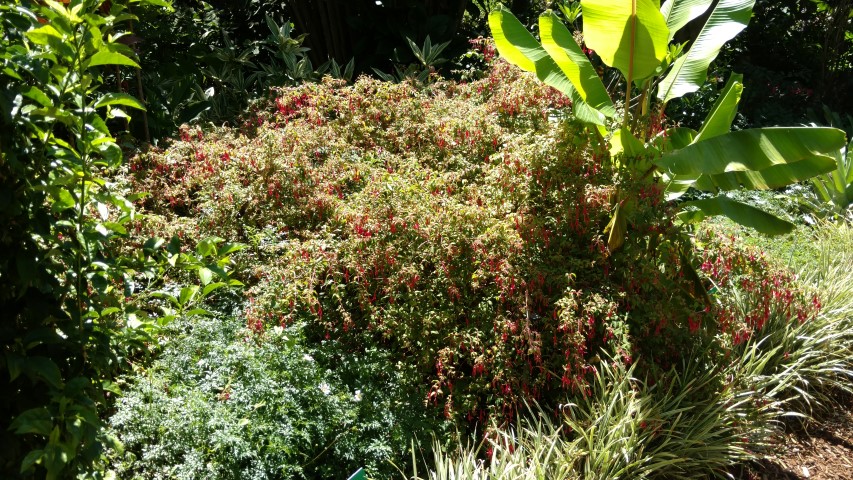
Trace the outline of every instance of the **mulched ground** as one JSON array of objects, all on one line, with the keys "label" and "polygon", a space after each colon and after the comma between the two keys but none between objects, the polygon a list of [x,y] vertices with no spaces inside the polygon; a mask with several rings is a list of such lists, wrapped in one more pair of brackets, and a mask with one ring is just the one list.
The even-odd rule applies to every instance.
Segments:
[{"label": "mulched ground", "polygon": [[734,475],[741,480],[797,480],[804,479],[827,480],[853,480],[853,398],[846,398],[842,408],[837,409],[819,422],[813,423],[804,428],[787,433],[780,443],[779,451],[770,458],[745,467]]}]

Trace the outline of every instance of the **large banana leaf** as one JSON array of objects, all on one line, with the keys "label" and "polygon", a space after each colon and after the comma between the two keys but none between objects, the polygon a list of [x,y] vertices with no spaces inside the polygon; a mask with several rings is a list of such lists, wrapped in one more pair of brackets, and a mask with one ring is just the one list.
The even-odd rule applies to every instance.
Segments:
[{"label": "large banana leaf", "polygon": [[777,165],[758,171],[731,172],[714,175],[702,175],[696,181],[694,187],[702,191],[735,190],[742,188],[760,190],[775,189],[803,181],[813,177],[833,171],[836,167],[836,162],[832,157],[824,156],[815,156],[807,160],[781,165]]},{"label": "large banana leaf", "polygon": [[553,12],[549,11],[539,17],[540,34],[543,47],[564,73],[586,103],[609,117],[615,116],[615,108],[598,74],[569,31],[558,17]]},{"label": "large banana leaf", "polygon": [[697,222],[708,216],[723,215],[740,224],[768,235],[777,235],[790,232],[793,228],[793,224],[755,207],[736,201],[724,196],[716,196],[718,197],[682,203],[682,207],[694,207],[698,209],[694,211],[683,211],[678,215],[681,220],[687,222]]},{"label": "large banana leaf", "polygon": [[661,12],[663,15],[670,32],[669,39],[671,41],[678,30],[694,19],[705,13],[714,0],[666,0],[661,7]]},{"label": "large banana leaf", "polygon": [[822,161],[820,157],[832,158],[833,153],[845,145],[845,135],[843,131],[831,128],[795,127],[773,127],[732,132],[688,145],[684,148],[669,153],[656,160],[655,164],[663,169],[669,176],[685,175],[689,176],[714,175],[730,172],[758,172],[776,166],[783,166],[801,161],[812,162]]},{"label": "large banana leaf", "polygon": [[657,2],[652,0],[581,0],[583,15],[583,32],[586,45],[594,50],[607,65],[617,68],[629,81],[636,81],[650,77],[661,64],[666,56],[670,32]]},{"label": "large banana leaf", "polygon": [[581,121],[598,125],[604,125],[606,116],[585,102],[567,77],[532,34],[520,23],[514,15],[502,6],[489,13],[488,21],[495,41],[496,48],[502,57],[510,63],[535,74],[539,80],[567,95],[572,99],[574,115]]},{"label": "large banana leaf", "polygon": [[743,91],[742,76],[741,74],[732,73],[726,85],[716,101],[693,142],[697,142],[728,133],[731,129],[731,125],[737,113],[737,107]]},{"label": "large banana leaf", "polygon": [[718,54],[721,47],[745,28],[750,19],[755,0],[719,0],[719,1],[692,45],[688,45],[689,51],[674,62],[673,67],[660,83],[657,97],[666,102],[697,90],[705,81],[708,67]]}]

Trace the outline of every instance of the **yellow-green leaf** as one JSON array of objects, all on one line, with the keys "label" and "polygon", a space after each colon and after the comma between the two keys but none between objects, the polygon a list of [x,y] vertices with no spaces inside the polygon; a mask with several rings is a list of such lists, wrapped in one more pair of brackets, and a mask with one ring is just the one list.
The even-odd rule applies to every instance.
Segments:
[{"label": "yellow-green leaf", "polygon": [[834,128],[796,127],[771,127],[732,132],[691,144],[684,148],[669,153],[654,161],[670,175],[713,175],[731,172],[760,171],[776,165],[785,165],[817,157],[831,157],[833,152],[842,148],[845,143],[845,132]]},{"label": "yellow-green leaf", "polygon": [[741,74],[732,73],[726,85],[716,101],[693,142],[698,142],[727,133],[731,130],[731,125],[737,113],[737,107],[743,91],[742,76]]},{"label": "yellow-green leaf", "polygon": [[124,93],[107,93],[100,98],[95,104],[95,108],[99,108],[111,105],[122,105],[145,111],[144,105],[139,100],[132,96]]},{"label": "yellow-green leaf", "polygon": [[496,48],[502,57],[510,63],[535,74],[539,80],[563,93],[572,99],[573,107],[573,112],[579,120],[597,125],[604,125],[606,117],[603,113],[595,109],[585,102],[567,77],[548,54],[542,46],[518,20],[514,15],[503,7],[499,7],[489,14],[489,25],[495,41]]},{"label": "yellow-green leaf", "polygon": [[90,57],[84,62],[84,68],[87,68],[100,65],[124,65],[139,68],[139,66],[135,61],[120,53],[104,50],[100,50]]},{"label": "yellow-green leaf", "polygon": [[627,78],[637,81],[651,76],[660,65],[666,56],[669,37],[669,30],[657,3],[652,0],[582,0],[584,39],[587,46],[595,51],[607,65],[617,68]]},{"label": "yellow-green leaf", "polygon": [[610,117],[615,116],[615,108],[598,74],[569,31],[562,22],[551,10],[539,17],[540,33],[543,47],[567,77],[586,103]]}]

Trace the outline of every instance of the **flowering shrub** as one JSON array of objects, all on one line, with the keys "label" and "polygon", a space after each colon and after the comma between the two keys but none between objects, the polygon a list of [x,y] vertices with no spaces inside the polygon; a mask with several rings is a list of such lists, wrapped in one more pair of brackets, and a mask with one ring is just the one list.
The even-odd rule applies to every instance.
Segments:
[{"label": "flowering shrub", "polygon": [[710,281],[716,291],[713,313],[716,323],[715,328],[727,338],[725,344],[736,348],[748,340],[761,336],[768,323],[803,323],[814,319],[822,307],[820,298],[814,293],[798,283],[795,275],[770,263],[761,252],[737,246],[734,237],[722,237],[707,230],[700,233],[699,241],[704,244],[701,260],[701,270]]},{"label": "flowering shrub", "polygon": [[[191,235],[215,235],[254,246],[243,253],[250,296],[245,321],[258,336],[272,327],[305,323],[309,341],[330,341],[355,359],[376,348],[413,366],[411,383],[424,403],[446,418],[479,423],[492,415],[510,422],[525,399],[548,403],[564,402],[567,394],[583,394],[596,371],[602,347],[628,365],[641,358],[642,371],[663,371],[680,364],[683,354],[722,333],[733,337],[744,328],[761,328],[753,314],[765,305],[750,306],[742,325],[726,318],[736,313],[724,304],[707,304],[708,285],[695,274],[689,236],[672,222],[672,210],[654,179],[634,177],[608,160],[608,147],[595,133],[572,121],[549,121],[569,100],[531,77],[498,61],[484,78],[464,85],[439,81],[421,89],[409,84],[389,84],[363,78],[350,87],[335,81],[281,89],[276,99],[256,107],[241,130],[186,131],[166,152],[153,151],[134,159],[132,178],[152,193],[148,207],[165,216],[183,216]],[[618,198],[632,198],[618,207],[631,211],[620,251],[611,253],[605,231]],[[729,285],[713,269],[705,272],[715,283]],[[747,263],[743,275],[769,272]],[[772,274],[756,280],[776,289]]]}]

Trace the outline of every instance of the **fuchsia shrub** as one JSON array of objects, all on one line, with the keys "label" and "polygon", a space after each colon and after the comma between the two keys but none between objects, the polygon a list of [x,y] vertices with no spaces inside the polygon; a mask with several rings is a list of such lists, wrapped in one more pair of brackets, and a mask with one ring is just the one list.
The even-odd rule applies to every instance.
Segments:
[{"label": "fuchsia shrub", "polygon": [[[260,336],[270,326],[305,322],[314,340],[338,342],[354,355],[374,347],[390,350],[403,362],[416,365],[420,377],[412,379],[427,404],[449,419],[483,422],[490,415],[511,421],[525,400],[556,403],[586,391],[603,349],[628,364],[639,359],[652,371],[678,365],[682,355],[722,333],[737,342],[747,332],[757,331],[767,310],[781,309],[802,321],[813,313],[803,296],[790,289],[791,279],[725,244],[716,244],[694,265],[722,291],[734,284],[766,300],[741,311],[721,300],[706,305],[704,291],[712,286],[691,276],[692,248],[687,233],[673,223],[671,208],[663,200],[660,186],[650,179],[632,179],[610,165],[606,146],[579,124],[548,120],[557,112],[567,112],[568,99],[534,79],[498,61],[484,79],[463,85],[440,81],[422,88],[361,78],[351,87],[335,81],[283,89],[268,104],[256,106],[240,130],[188,131],[170,149],[141,155],[130,166],[139,188],[153,192],[145,204],[156,213],[190,217],[201,235],[212,234],[253,245],[245,260],[250,297],[245,322]],[[623,248],[609,253],[604,228],[611,217],[616,188],[638,192]]]}]

